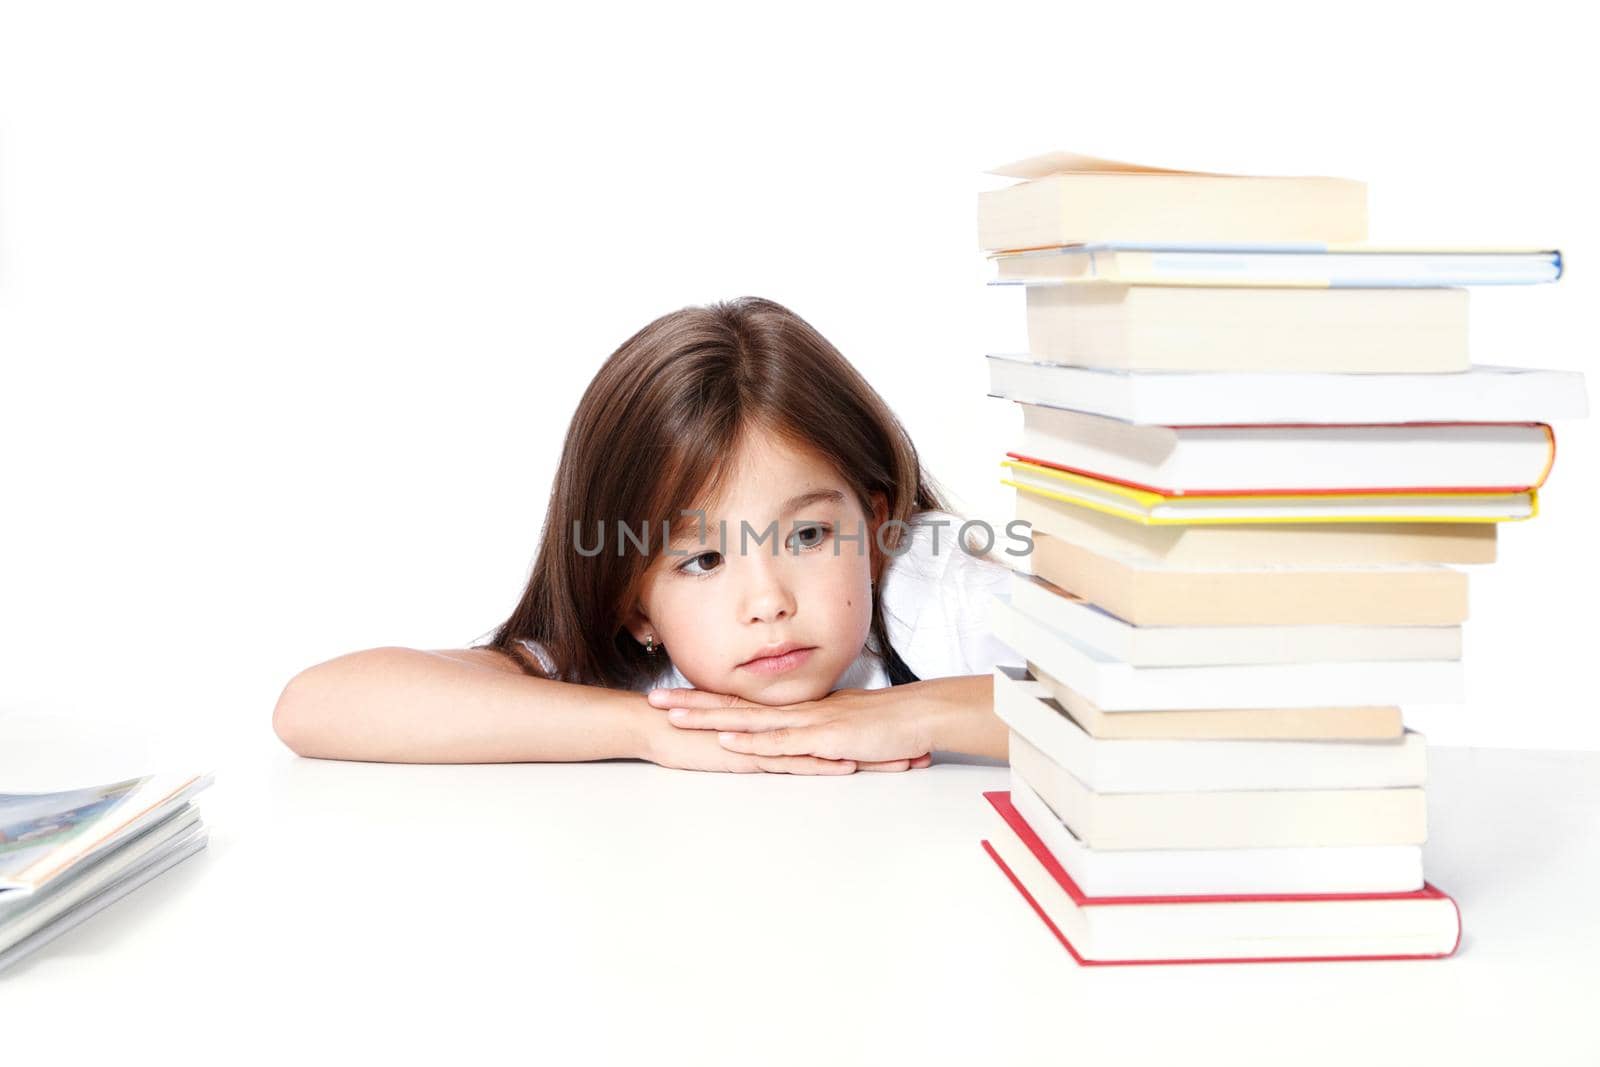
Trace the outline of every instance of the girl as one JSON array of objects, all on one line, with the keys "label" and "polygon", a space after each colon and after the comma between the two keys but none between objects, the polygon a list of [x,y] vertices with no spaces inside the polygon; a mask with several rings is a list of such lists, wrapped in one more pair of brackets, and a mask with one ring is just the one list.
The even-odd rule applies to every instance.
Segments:
[{"label": "girl", "polygon": [[988,632],[988,597],[1007,598],[1009,567],[958,542],[961,518],[947,510],[898,420],[850,363],[804,320],[775,302],[749,297],[667,314],[641,329],[606,360],[585,392],[569,426],[531,576],[516,608],[485,643],[458,650],[370,649],[311,666],[288,681],[274,711],[274,730],[297,754],[316,757],[413,762],[563,761],[631,756],[678,768],[829,774],[925,767],[936,749],[1006,758],[1006,730],[992,712],[992,667],[1024,662]]}]

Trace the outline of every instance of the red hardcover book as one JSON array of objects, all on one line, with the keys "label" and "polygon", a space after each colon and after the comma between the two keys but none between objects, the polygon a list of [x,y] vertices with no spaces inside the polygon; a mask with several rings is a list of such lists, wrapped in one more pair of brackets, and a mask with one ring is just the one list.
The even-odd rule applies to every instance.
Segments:
[{"label": "red hardcover book", "polygon": [[995,810],[995,826],[983,848],[1078,963],[1088,965],[1420,959],[1450,956],[1460,944],[1461,920],[1454,900],[1430,884],[1412,892],[1361,894],[1301,894],[1240,896],[1086,897],[1013,807],[1008,790],[983,793]]}]

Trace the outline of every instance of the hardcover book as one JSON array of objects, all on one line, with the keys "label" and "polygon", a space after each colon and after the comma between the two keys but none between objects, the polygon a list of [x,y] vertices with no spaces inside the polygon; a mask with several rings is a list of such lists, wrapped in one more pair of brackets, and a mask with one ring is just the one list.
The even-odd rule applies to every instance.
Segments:
[{"label": "hardcover book", "polygon": [[1152,964],[1435,958],[1453,955],[1461,940],[1461,919],[1454,900],[1429,883],[1411,892],[1164,896],[1086,896],[1016,811],[1005,790],[983,793],[993,810],[990,834],[981,846],[1069,953],[1080,964]]}]

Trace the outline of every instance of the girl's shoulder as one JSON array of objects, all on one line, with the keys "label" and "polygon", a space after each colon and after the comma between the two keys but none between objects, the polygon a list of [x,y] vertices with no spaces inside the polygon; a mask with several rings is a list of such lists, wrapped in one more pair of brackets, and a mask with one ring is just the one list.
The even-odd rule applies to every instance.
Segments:
[{"label": "girl's shoulder", "polygon": [[900,590],[945,588],[959,590],[1009,588],[1010,574],[1021,569],[1005,561],[1001,554],[1000,537],[987,533],[973,535],[977,540],[992,542],[987,550],[980,552],[975,545],[962,543],[960,533],[964,524],[981,525],[992,531],[988,524],[950,512],[929,510],[916,513],[910,521],[910,533],[903,550],[891,557],[885,573],[885,594],[891,582]]},{"label": "girl's shoulder", "polygon": [[546,676],[555,676],[557,672],[554,659],[542,643],[526,638],[517,638],[518,643],[532,655]]},{"label": "girl's shoulder", "polygon": [[430,654],[469,664],[492,668],[507,673],[521,675],[523,670],[514,657],[495,648],[484,645],[475,645],[470,647],[439,650],[429,650]]},{"label": "girl's shoulder", "polygon": [[[647,683],[635,687],[635,691],[646,692],[655,688],[690,688],[688,682],[674,666],[668,663]],[[554,658],[542,643],[528,638],[517,638],[518,643],[532,655],[547,677],[554,677],[557,673]]]},{"label": "girl's shoulder", "polygon": [[[919,678],[990,672],[997,663],[1020,666],[1025,661],[1013,650],[993,636],[991,607],[996,601],[1009,604],[1014,567],[1001,558],[1002,539],[996,533],[993,549],[983,554],[962,545],[958,536],[962,525],[970,520],[950,512],[929,510],[913,516],[907,548],[891,559],[886,569],[880,594],[891,643]],[[980,543],[992,540],[986,532],[976,538]]]}]

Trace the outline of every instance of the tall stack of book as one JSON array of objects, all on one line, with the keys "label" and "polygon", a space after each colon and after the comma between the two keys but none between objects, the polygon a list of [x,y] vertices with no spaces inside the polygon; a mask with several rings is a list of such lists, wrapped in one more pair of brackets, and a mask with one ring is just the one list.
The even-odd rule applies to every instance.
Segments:
[{"label": "tall stack of book", "polygon": [[1466,566],[1494,561],[1498,524],[1532,518],[1555,452],[1550,421],[1587,414],[1581,374],[1471,364],[1467,344],[1467,286],[1555,281],[1560,253],[1542,250],[1397,248],[1366,245],[1366,186],[1343,178],[1238,176],[1162,170],[1056,152],[995,170],[1020,182],[979,196],[979,235],[1000,283],[1026,285],[1029,354],[989,357],[990,394],[1022,405],[1023,435],[1001,463],[1019,518],[1032,524],[1031,574],[1015,574],[1011,598],[994,606],[994,631],[1027,665],[995,669],[995,710],[1011,729],[1010,790],[986,793],[994,818],[985,849],[1080,963],[1429,957],[1452,954],[1460,940],[1459,910],[1423,876],[1425,739],[1403,726],[1400,704],[1461,701],[1461,625],[1467,615]]}]

